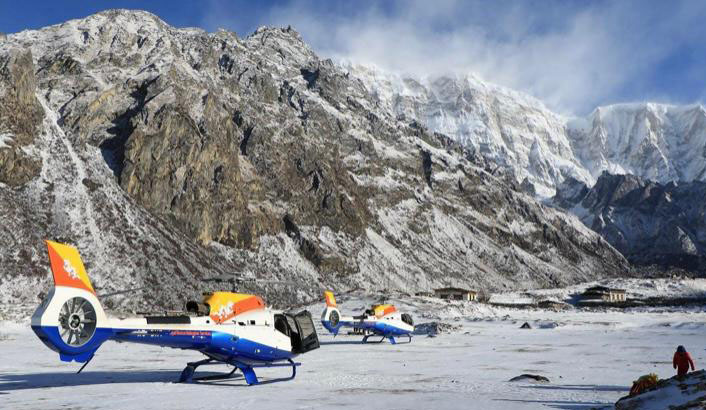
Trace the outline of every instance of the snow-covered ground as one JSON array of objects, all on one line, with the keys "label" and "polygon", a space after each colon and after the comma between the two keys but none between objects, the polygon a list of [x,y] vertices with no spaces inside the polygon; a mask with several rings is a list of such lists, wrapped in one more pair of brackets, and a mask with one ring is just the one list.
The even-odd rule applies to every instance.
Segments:
[{"label": "snow-covered ground", "polygon": [[[445,303],[429,298],[409,298],[404,300],[392,300],[401,310],[412,312],[417,323],[439,320],[458,326],[456,330],[433,337],[415,336],[411,344],[393,346],[388,344],[361,345],[357,336],[340,335],[335,339],[320,330],[321,348],[299,357],[301,363],[296,380],[248,387],[241,378],[186,385],[173,384],[186,362],[200,359],[197,353],[128,344],[106,343],[82,374],[74,374],[79,365],[59,362],[57,354],[43,346],[26,325],[3,323],[0,329],[0,407],[31,409],[159,409],[228,408],[289,409],[374,408],[397,409],[585,409],[609,406],[626,394],[633,380],[651,371],[663,378],[672,376],[671,359],[677,344],[686,345],[700,369],[706,357],[706,308],[589,311],[573,310],[558,313],[540,310],[501,309],[473,303],[455,302]],[[339,296],[339,304],[344,312],[363,308],[375,299],[358,296]],[[540,374],[549,378],[549,384],[511,383],[507,380],[524,373]],[[283,369],[259,370],[261,380],[286,375]],[[324,306],[317,303],[309,308],[316,317]],[[202,373],[225,370],[226,366],[213,366]],[[526,320],[534,327],[529,330],[518,329]]]}]

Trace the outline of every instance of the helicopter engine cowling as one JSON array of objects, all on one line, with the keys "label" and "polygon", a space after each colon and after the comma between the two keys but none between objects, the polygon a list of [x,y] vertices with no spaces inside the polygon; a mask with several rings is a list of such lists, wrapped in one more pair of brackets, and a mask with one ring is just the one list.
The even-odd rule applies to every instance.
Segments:
[{"label": "helicopter engine cowling", "polygon": [[58,352],[62,361],[71,361],[84,362],[90,359],[101,344],[112,336],[112,329],[107,326],[107,319],[104,311],[95,294],[86,290],[70,287],[56,286],[50,292],[32,316],[32,329],[42,341],[46,345],[51,349]]}]

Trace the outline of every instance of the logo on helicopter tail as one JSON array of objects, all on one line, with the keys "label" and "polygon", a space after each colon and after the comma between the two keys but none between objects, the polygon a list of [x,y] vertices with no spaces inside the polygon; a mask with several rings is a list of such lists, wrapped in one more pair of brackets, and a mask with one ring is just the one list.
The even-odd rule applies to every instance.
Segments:
[{"label": "logo on helicopter tail", "polygon": [[73,267],[68,259],[64,259],[63,263],[63,267],[64,269],[72,279],[80,279],[80,278],[74,267]]}]

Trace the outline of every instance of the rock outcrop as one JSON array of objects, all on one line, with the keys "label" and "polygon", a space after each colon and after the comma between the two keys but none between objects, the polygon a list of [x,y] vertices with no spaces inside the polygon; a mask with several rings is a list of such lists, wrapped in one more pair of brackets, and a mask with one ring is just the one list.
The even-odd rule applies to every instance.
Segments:
[{"label": "rock outcrop", "polygon": [[577,180],[567,180],[559,187],[552,203],[578,215],[585,224],[598,233],[626,256],[633,263],[644,265],[657,265],[682,268],[703,273],[706,262],[706,204],[703,199],[706,195],[706,183],[698,181],[686,183],[675,183],[661,184],[630,175],[612,175],[604,172],[591,189]]},{"label": "rock outcrop", "polygon": [[674,377],[659,381],[657,385],[640,394],[621,398],[615,405],[615,410],[656,410],[667,409],[676,410],[699,409],[706,407],[706,372],[700,370],[688,374],[682,378]]},{"label": "rock outcrop", "polygon": [[40,124],[44,115],[43,110],[36,97],[37,84],[31,51],[12,48],[0,57],[0,119],[0,181],[10,186],[18,186],[26,183],[37,176],[41,167],[40,159],[27,153],[34,141],[36,134],[40,132]]}]

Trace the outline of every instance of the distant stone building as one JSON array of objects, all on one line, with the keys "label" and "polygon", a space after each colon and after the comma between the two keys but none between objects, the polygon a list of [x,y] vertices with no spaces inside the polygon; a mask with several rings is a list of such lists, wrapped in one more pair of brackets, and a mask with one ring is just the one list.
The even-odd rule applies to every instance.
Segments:
[{"label": "distant stone building", "polygon": [[419,291],[421,292],[417,292],[416,291],[415,296],[429,297],[433,297],[434,295],[434,293],[433,292],[423,291]]},{"label": "distant stone building", "polygon": [[449,287],[447,288],[434,289],[434,295],[437,297],[443,299],[452,300],[477,301],[477,292],[469,290],[458,288]]},{"label": "distant stone building", "polygon": [[611,303],[616,302],[626,302],[626,290],[622,289],[609,288],[604,286],[595,286],[593,287],[587,288],[581,296],[581,302],[607,302]]},{"label": "distant stone building", "polygon": [[537,307],[543,309],[548,309],[558,311],[567,309],[571,306],[566,303],[554,300],[543,300],[537,303]]}]

